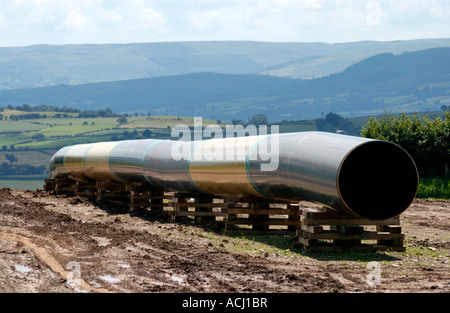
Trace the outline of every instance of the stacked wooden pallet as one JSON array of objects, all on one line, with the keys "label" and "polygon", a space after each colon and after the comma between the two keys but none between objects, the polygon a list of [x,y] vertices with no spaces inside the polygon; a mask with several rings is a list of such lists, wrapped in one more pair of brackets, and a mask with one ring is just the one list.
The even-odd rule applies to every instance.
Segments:
[{"label": "stacked wooden pallet", "polygon": [[130,189],[131,185],[127,184],[123,184],[115,182],[109,181],[97,181],[96,184],[96,191],[95,189],[96,200],[99,202],[103,200],[111,200],[128,201],[130,193]]},{"label": "stacked wooden pallet", "polygon": [[195,193],[175,193],[173,196],[171,201],[168,206],[173,208],[169,212],[169,214],[174,221],[180,221],[188,218],[201,223],[216,222],[222,222],[226,214],[225,210],[228,205],[224,200],[224,197],[220,196],[211,196]]},{"label": "stacked wooden pallet", "polygon": [[73,193],[74,189],[73,185],[77,182],[76,181],[71,179],[46,179],[44,185],[44,190],[47,191],[52,192],[56,194],[62,194],[66,193],[70,194]]},{"label": "stacked wooden pallet", "polygon": [[295,248],[303,248],[310,251],[368,251],[385,250],[406,251],[403,245],[404,235],[400,226],[400,221],[399,216],[384,220],[374,220],[352,217],[345,214],[327,209],[321,211],[315,212],[304,209],[301,221],[301,226],[297,232],[298,238],[298,242],[293,243]]},{"label": "stacked wooden pallet", "polygon": [[294,234],[300,225],[300,213],[298,204],[287,201],[260,199],[248,197],[243,197],[234,202],[230,201],[225,212],[227,213],[224,232],[228,234],[238,233],[247,234],[247,233],[256,234]]},{"label": "stacked wooden pallet", "polygon": [[136,186],[130,190],[129,198],[130,204],[130,210],[132,211],[140,209],[145,209],[149,210],[153,213],[163,213],[165,208],[168,206],[168,199],[172,199],[172,194],[163,191],[158,189],[149,189],[148,186],[142,185],[140,186]]}]

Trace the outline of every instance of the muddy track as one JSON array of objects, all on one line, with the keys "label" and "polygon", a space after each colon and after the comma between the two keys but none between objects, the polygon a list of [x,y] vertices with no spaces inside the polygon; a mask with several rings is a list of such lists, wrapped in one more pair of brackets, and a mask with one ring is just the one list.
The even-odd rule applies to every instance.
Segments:
[{"label": "muddy track", "polygon": [[[409,247],[407,253],[366,253],[361,256],[365,261],[358,261],[354,255],[330,254],[313,254],[297,251],[286,255],[281,252],[259,253],[249,246],[248,251],[236,250],[237,239],[223,236],[192,224],[172,223],[163,219],[152,217],[144,212],[129,213],[119,202],[96,205],[83,198],[75,197],[56,196],[40,191],[24,191],[0,189],[0,255],[3,261],[0,267],[0,292],[155,292],[159,293],[202,292],[236,293],[241,292],[286,293],[336,292],[450,292],[449,236],[450,232],[450,202],[416,201],[401,220]],[[376,261],[382,264],[381,283],[375,286],[367,284],[369,270],[366,261]],[[417,247],[422,255],[416,255],[410,252]]]}]

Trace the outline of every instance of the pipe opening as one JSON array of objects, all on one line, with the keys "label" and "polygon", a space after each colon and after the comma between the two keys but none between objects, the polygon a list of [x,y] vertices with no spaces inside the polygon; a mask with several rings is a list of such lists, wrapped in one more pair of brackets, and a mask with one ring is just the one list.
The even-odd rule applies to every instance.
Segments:
[{"label": "pipe opening", "polygon": [[387,219],[398,215],[408,208],[416,194],[418,186],[418,172],[413,160],[405,150],[398,146],[389,142],[377,141],[371,141],[357,147],[349,153],[342,163],[338,173],[338,186],[341,198],[348,208],[356,214],[362,217],[372,219]]}]

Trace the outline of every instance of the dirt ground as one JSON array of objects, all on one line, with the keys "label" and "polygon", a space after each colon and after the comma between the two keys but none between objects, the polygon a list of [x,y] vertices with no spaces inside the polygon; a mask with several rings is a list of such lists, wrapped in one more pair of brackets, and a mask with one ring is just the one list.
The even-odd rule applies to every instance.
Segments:
[{"label": "dirt ground", "polygon": [[352,292],[389,293],[393,292],[408,293],[412,292],[445,293],[450,292],[450,201],[434,201],[416,200],[401,217],[401,223],[406,239],[406,252],[315,253],[283,248],[274,237],[271,242],[262,243],[250,238],[226,236],[190,223],[172,223],[167,220],[151,217],[145,212],[129,212],[118,203],[95,205],[83,198],[51,195],[43,191],[27,191],[0,189],[0,292],[17,293],[77,293],[81,292],[148,293],[348,293]]}]

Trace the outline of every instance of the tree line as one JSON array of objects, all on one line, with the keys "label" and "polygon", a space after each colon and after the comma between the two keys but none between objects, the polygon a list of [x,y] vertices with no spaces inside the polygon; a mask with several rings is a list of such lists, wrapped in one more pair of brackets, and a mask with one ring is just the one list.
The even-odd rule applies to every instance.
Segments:
[{"label": "tree line", "polygon": [[[108,108],[107,109],[91,110],[81,110],[65,106],[63,107],[59,107],[51,105],[44,105],[31,106],[27,104],[23,104],[15,107],[11,105],[7,105],[6,109],[20,111],[29,113],[25,114],[10,114],[9,119],[14,121],[26,119],[34,119],[57,118],[94,118],[101,117],[105,118],[110,117],[114,117],[129,116],[126,114],[119,114],[112,112],[112,110]],[[7,116],[0,113],[0,120],[7,120]],[[58,112],[50,116],[47,112]],[[1,107],[0,112],[4,112],[5,108]],[[74,113],[79,115],[74,116],[68,113]]]}]

